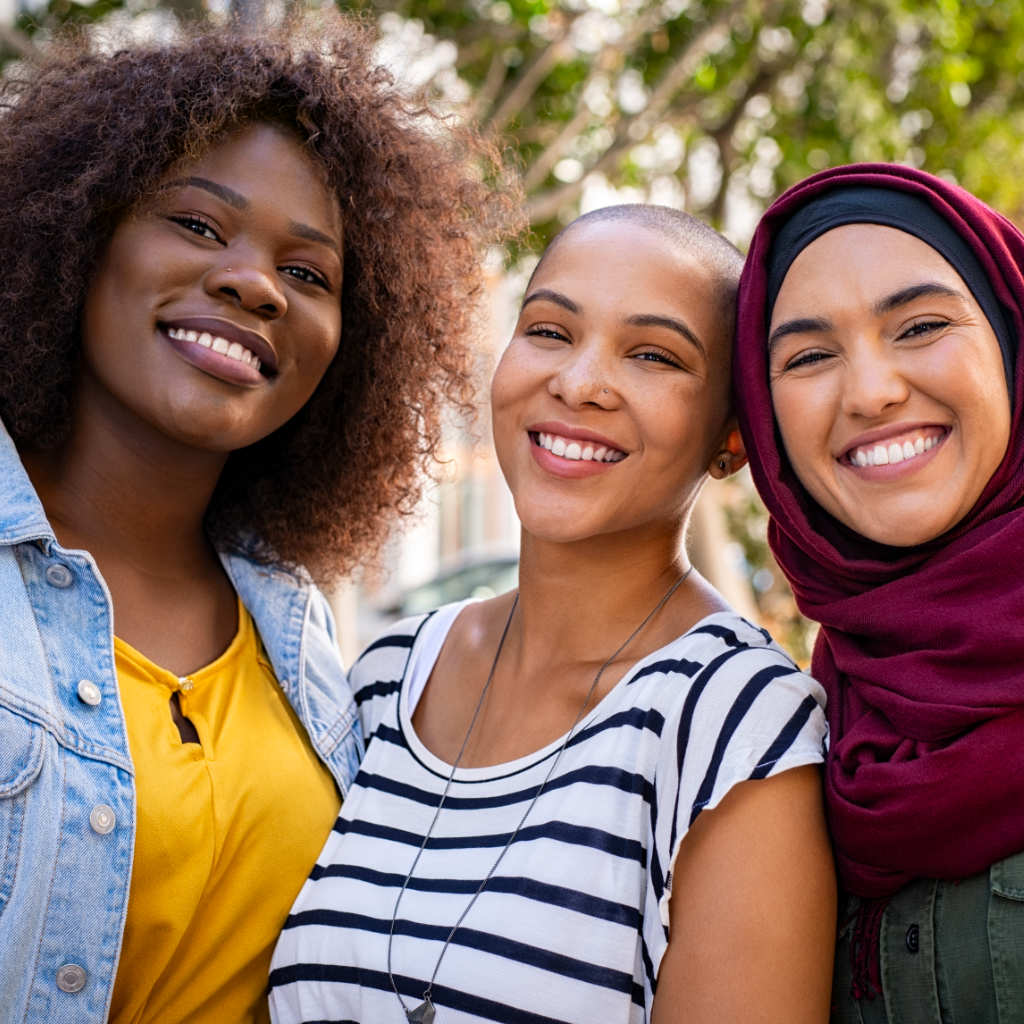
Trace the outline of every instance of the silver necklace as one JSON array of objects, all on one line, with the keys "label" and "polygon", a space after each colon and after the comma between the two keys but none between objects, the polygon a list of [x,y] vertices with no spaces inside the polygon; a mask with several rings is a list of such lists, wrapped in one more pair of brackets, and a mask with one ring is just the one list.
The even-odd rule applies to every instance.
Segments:
[{"label": "silver necklace", "polygon": [[390,983],[408,1021],[414,1024],[433,1024],[436,1012],[432,999],[432,989],[441,964],[452,939],[505,856],[549,781],[564,751],[583,717],[604,672],[662,608],[692,571],[692,564],[668,589],[656,605],[618,648],[606,659],[597,672],[576,717],[554,757],[545,776],[493,864],[471,897],[447,935],[420,1003],[410,1009],[399,992],[392,970],[392,946],[398,911],[403,897],[436,824],[490,687],[518,602],[517,592],[500,637],[491,666],[459,751],[450,771],[432,820],[397,896],[392,912],[387,945],[387,967]]}]

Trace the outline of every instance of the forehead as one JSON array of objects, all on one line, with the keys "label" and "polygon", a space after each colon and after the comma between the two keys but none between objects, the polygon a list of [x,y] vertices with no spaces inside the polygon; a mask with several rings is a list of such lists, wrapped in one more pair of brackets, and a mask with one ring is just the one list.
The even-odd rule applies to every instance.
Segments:
[{"label": "forehead", "polygon": [[708,345],[722,333],[721,284],[714,270],[680,241],[659,230],[625,219],[592,221],[568,228],[544,257],[531,282],[530,289],[551,288],[577,303],[585,315],[623,320],[636,314],[653,313],[682,317]]},{"label": "forehead", "polygon": [[824,308],[836,304],[862,303],[868,305],[907,286],[928,280],[962,291],[969,298],[970,294],[958,272],[936,249],[916,236],[889,226],[856,223],[833,228],[809,243],[796,257],[783,280],[772,314],[773,323],[793,311],[792,306]]},{"label": "forehead", "polygon": [[279,125],[257,122],[243,127],[211,145],[198,159],[179,164],[164,177],[169,182],[196,177],[212,182],[249,201],[269,203],[293,221],[311,225],[340,237],[342,220],[337,198],[329,187],[325,170],[306,150],[296,135]]}]

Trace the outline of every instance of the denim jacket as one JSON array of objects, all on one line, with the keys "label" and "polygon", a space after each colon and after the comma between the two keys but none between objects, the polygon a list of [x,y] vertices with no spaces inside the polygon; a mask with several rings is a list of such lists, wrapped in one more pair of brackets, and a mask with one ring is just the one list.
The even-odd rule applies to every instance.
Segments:
[{"label": "denim jacket", "polygon": [[[88,553],[60,547],[9,437],[0,426],[0,1019],[6,1024],[99,1024],[106,1020],[117,968],[128,899],[135,833],[135,798],[133,771],[115,673],[110,594]],[[225,569],[256,624],[279,681],[316,750],[345,794],[356,772],[363,746],[355,706],[344,675],[327,600],[310,582],[234,555],[223,555]],[[253,738],[253,771],[261,771],[258,738]]]}]

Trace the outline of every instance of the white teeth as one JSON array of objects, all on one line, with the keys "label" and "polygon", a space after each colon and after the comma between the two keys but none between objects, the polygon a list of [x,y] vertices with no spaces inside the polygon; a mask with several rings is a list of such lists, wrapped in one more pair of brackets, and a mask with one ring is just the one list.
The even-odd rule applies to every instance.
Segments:
[{"label": "white teeth", "polygon": [[167,328],[167,335],[174,339],[200,345],[249,366],[258,371],[261,365],[260,360],[248,349],[237,342],[229,342],[225,339],[207,332],[198,332],[191,330],[176,328]]},{"label": "white teeth", "polygon": [[613,448],[602,446],[596,447],[589,443],[582,443],[550,434],[538,432],[537,439],[539,446],[567,460],[578,461],[617,462],[625,458],[625,453]]},{"label": "white teeth", "polygon": [[897,464],[915,457],[931,449],[939,442],[940,438],[935,436],[923,437],[919,436],[912,441],[894,442],[888,445],[881,444],[859,448],[852,451],[849,457],[851,463],[859,467]]}]

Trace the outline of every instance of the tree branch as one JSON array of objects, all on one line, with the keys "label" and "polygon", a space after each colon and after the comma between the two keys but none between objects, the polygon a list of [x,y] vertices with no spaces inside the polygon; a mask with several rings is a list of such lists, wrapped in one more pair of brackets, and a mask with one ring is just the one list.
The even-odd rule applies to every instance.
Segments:
[{"label": "tree branch", "polygon": [[32,57],[38,53],[38,49],[29,36],[20,30],[8,25],[0,25],[0,46],[14,53],[19,57]]},{"label": "tree branch", "polygon": [[495,101],[505,81],[507,70],[501,45],[496,45],[492,54],[486,75],[483,82],[477,91],[469,110],[469,116],[471,120],[478,123],[483,120]]},{"label": "tree branch", "polygon": [[710,134],[718,147],[722,169],[722,175],[715,194],[708,206],[709,218],[715,225],[720,225],[724,219],[725,205],[735,154],[735,148],[732,142],[732,136],[749,100],[758,93],[768,91],[777,79],[782,67],[778,65],[761,65],[757,71],[747,82],[741,94],[726,117]]},{"label": "tree branch", "polygon": [[621,119],[612,142],[579,179],[539,194],[528,200],[527,209],[531,222],[543,222],[554,216],[561,207],[577,198],[588,175],[600,172],[617,160],[622,151],[649,135],[656,122],[670,106],[684,83],[693,77],[703,59],[709,54],[720,31],[731,23],[746,6],[748,0],[732,0],[709,22],[696,35],[680,56],[671,64],[653,90],[644,108],[632,116]]},{"label": "tree branch", "polygon": [[567,38],[576,15],[566,19],[557,38],[548,43],[523,70],[508,93],[489,120],[489,127],[496,132],[501,132],[515,119],[553,68],[572,52]]}]

